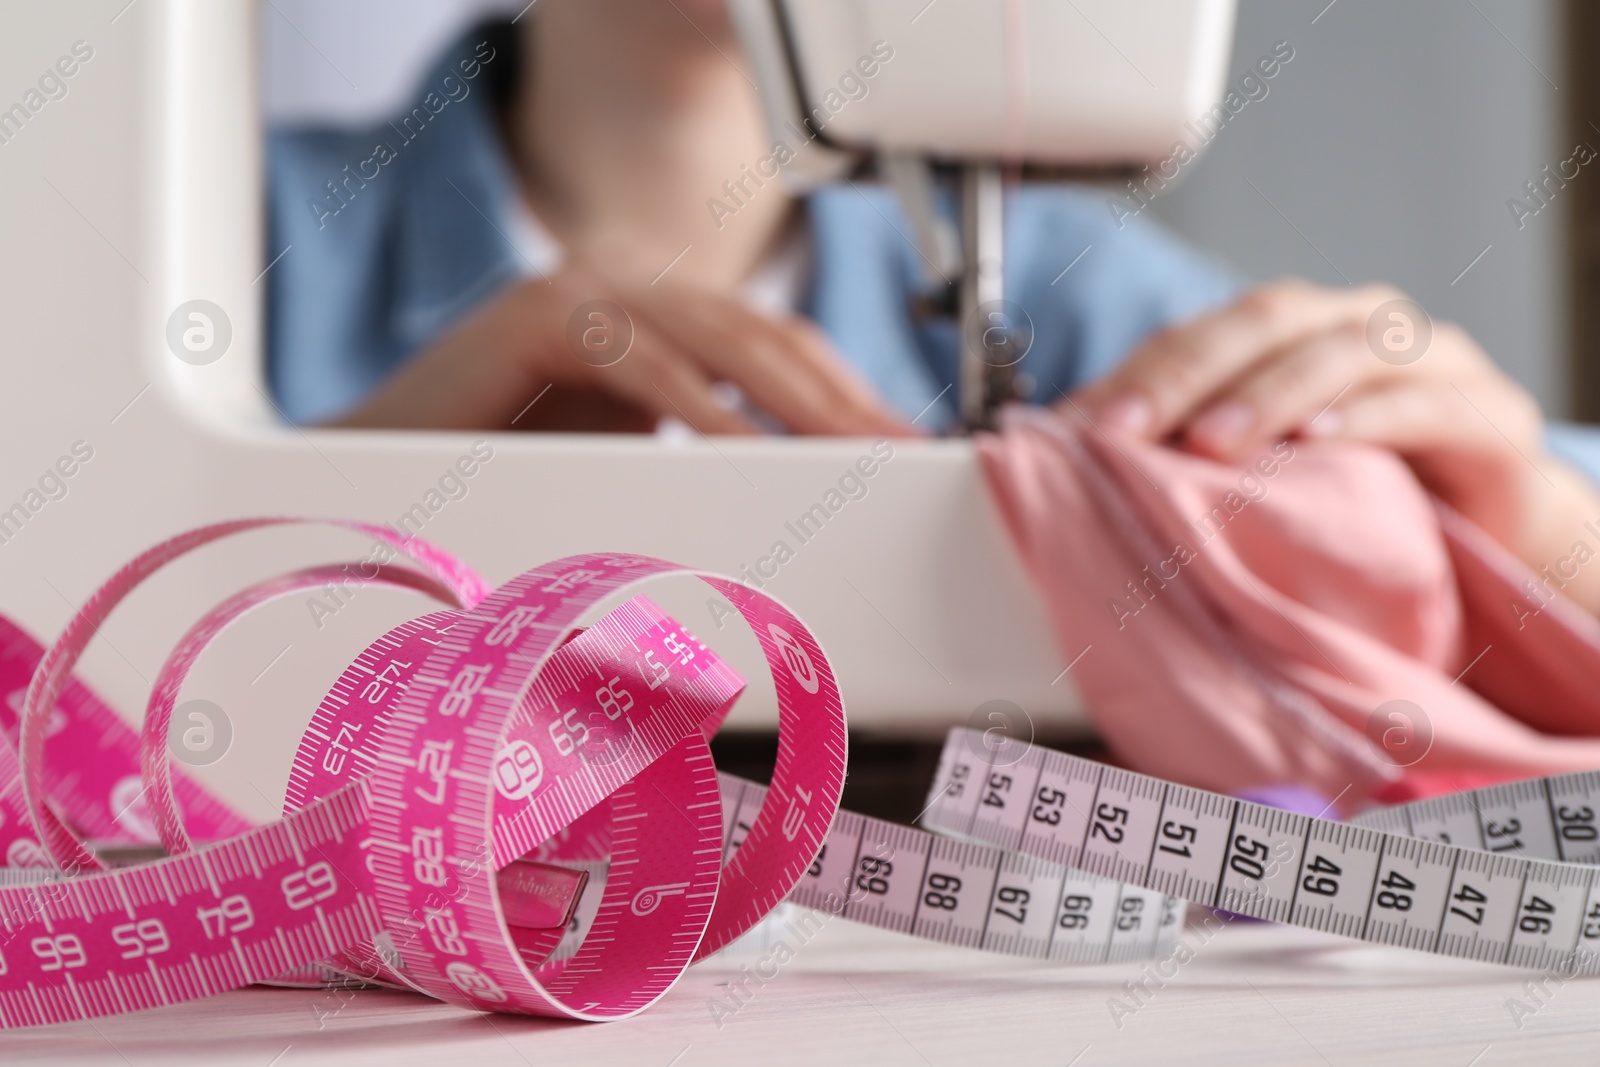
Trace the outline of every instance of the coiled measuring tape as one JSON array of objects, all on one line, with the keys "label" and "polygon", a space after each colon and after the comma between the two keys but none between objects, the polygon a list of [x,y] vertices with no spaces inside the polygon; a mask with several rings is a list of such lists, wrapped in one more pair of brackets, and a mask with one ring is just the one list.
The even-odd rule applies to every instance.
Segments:
[{"label": "coiled measuring tape", "polygon": [[[10,625],[0,626],[0,683],[31,673],[0,716],[15,744],[0,751],[0,1029],[94,1017],[201,998],[250,983],[350,980],[407,987],[464,1007],[591,1020],[625,1018],[662,997],[689,964],[737,940],[786,897],[859,921],[992,950],[1086,961],[1156,953],[1174,939],[1182,912],[1166,895],[837,811],[845,764],[844,709],[826,656],[801,621],[774,599],[732,581],[634,555],[577,555],[531,570],[493,591],[454,556],[383,527],[332,522],[375,541],[359,580],[422,591],[450,606],[389,631],[353,661],[320,704],[295,756],[283,820],[255,829],[168,765],[166,736],[181,683],[205,648],[233,621],[263,603],[351,576],[350,565],[311,568],[248,587],[196,622],[160,669],[137,737],[70,672],[103,620],[132,589],[171,560],[224,537],[296,520],[262,519],[224,523],[183,534],[144,552],[95,592],[47,652]],[[589,608],[645,578],[694,573],[726,597],[752,627],[774,674],[781,740],[770,787],[716,777],[707,744],[744,684],[721,660],[646,598],[636,596],[583,631],[575,625]],[[110,870],[87,839],[123,845],[157,837],[170,857]]]},{"label": "coiled measuring tape", "polygon": [[1600,974],[1600,772],[1568,774],[1489,787],[1375,811],[1347,823],[1308,817],[1122,770],[1021,742],[957,728],[948,735],[924,823],[937,830],[1244,915],[1449,956],[1578,974]]}]

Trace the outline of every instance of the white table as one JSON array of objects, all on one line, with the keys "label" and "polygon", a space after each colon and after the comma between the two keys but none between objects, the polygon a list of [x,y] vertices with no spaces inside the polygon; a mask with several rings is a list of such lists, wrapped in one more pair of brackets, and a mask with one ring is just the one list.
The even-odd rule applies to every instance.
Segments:
[{"label": "white table", "polygon": [[[1487,1067],[1536,1061],[1543,1065],[1600,1062],[1600,978],[1551,984],[1542,1007],[1523,988],[1536,974],[1361,946],[1290,928],[1240,924],[1226,928],[1118,1028],[1107,1002],[1140,974],[1141,964],[1069,968],[940,947],[834,921],[719,1027],[708,1005],[725,995],[739,964],[718,959],[693,969],[665,1000],[639,1018],[609,1025],[559,1024],[518,1018],[475,1016],[407,994],[371,990],[347,993],[249,989],[207,1003],[0,1037],[0,1064],[216,1064],[282,1067],[328,1063],[390,1067],[427,1064],[688,1067],[716,1064],[829,1066],[862,1063],[878,1067],[1005,1063],[1084,1067],[1103,1064],[1334,1065],[1369,1063]],[[1518,1025],[1505,1003],[1514,996],[1536,1010]]]}]

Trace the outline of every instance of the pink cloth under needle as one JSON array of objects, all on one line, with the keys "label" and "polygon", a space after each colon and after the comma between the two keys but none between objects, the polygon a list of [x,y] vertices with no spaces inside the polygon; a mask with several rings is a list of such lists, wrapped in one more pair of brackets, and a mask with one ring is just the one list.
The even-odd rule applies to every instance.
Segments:
[{"label": "pink cloth under needle", "polygon": [[[1224,792],[1292,781],[1316,789],[1351,810],[1370,798],[1402,799],[1531,775],[1600,768],[1600,622],[1550,591],[1551,586],[1462,516],[1428,496],[1402,461],[1387,451],[1335,442],[1285,441],[1243,466],[1222,464],[1163,446],[1107,434],[1037,409],[1007,411],[1001,433],[978,438],[983,467],[1012,537],[1050,610],[1067,660],[1090,648],[1071,670],[1097,728],[1119,758],[1140,771]],[[1389,716],[1374,713],[1394,699],[1415,704],[1424,719],[1402,756],[1384,745]]]}]

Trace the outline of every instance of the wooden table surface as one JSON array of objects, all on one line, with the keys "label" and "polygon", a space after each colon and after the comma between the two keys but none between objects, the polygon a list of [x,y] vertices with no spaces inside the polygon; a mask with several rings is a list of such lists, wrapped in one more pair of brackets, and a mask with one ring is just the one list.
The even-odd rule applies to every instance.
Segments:
[{"label": "wooden table surface", "polygon": [[[1365,1063],[1493,1067],[1502,1063],[1600,1063],[1600,979],[1548,980],[1537,997],[1524,986],[1541,975],[1358,945],[1285,927],[1237,924],[1216,933],[1172,978],[1136,1000],[1123,988],[1144,965],[1064,967],[946,948],[833,921],[733,1012],[712,1010],[728,996],[728,981],[760,957],[712,961],[693,969],[664,1000],[639,1018],[606,1025],[567,1024],[469,1014],[413,995],[377,990],[337,993],[254,988],[206,1002],[121,1018],[0,1036],[0,1064],[235,1065],[278,1067],[331,1063],[391,1067],[427,1064],[688,1067],[717,1064],[893,1065],[1017,1064],[1086,1067],[1103,1064],[1334,1065]],[[1113,1017],[1112,997],[1126,1008]]]}]

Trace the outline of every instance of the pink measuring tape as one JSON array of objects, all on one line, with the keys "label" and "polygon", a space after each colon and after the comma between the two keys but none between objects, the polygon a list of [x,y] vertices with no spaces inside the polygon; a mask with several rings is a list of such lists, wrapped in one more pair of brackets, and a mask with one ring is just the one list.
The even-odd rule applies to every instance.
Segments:
[{"label": "pink measuring tape", "polygon": [[[297,520],[257,519],[218,524],[175,537],[138,556],[93,595],[48,651],[2,618],[0,625],[0,851],[0,1029],[92,1018],[200,998],[248,984],[361,983],[409,988],[467,1008],[593,1020],[624,1018],[659,1000],[691,963],[729,945],[784,903],[941,942],[1072,964],[1135,959],[1171,951],[1183,923],[1184,903],[1156,888],[1120,883],[1032,855],[839,811],[847,748],[843,705],[827,659],[806,627],[777,601],[738,583],[643,556],[593,554],[558,559],[493,590],[451,554],[381,527],[334,522],[377,541],[361,580],[424,592],[449,606],[385,633],[348,666],[317,708],[294,758],[282,820],[256,829],[169,764],[166,739],[182,682],[203,651],[232,621],[265,602],[347,578],[352,565],[312,567],[246,587],[193,624],[161,667],[138,735],[70,673],[102,621],[134,587],[172,559],[226,536]],[[779,753],[770,787],[715,773],[707,743],[744,687],[743,679],[644,596],[634,596],[581,632],[575,625],[590,608],[641,579],[693,573],[724,595],[751,625],[773,671],[779,708]],[[110,870],[99,856],[128,855],[159,842],[167,858]]]},{"label": "pink measuring tape", "polygon": [[[297,748],[281,821],[255,828],[168,764],[166,740],[176,699],[196,659],[229,624],[256,606],[347,576],[349,565],[312,567],[246,587],[193,624],[161,667],[138,734],[70,674],[98,626],[133,588],[172,559],[224,537],[297,520],[256,518],[201,528],[148,549],[99,588],[48,651],[0,618],[0,1029],[85,1019],[201,998],[249,984],[365,983],[409,988],[467,1008],[599,1021],[627,1017],[656,1002],[692,962],[729,945],[784,903],[946,943],[1070,964],[1130,960],[1178,951],[1186,898],[1239,913],[1465,958],[1600,974],[1600,771],[1537,779],[1376,811],[1348,824],[1322,821],[1169,783],[970,729],[950,732],[921,831],[838,810],[847,750],[843,705],[828,662],[808,629],[779,602],[738,583],[643,556],[592,554],[555,560],[493,590],[449,553],[374,525],[333,522],[378,542],[362,580],[424,592],[449,606],[390,630],[359,655],[323,698]],[[636,595],[584,630],[575,625],[591,608],[641,579],[693,573],[726,597],[753,629],[773,672],[779,709],[779,751],[770,787],[716,774],[707,743],[744,687],[742,678],[646,597]],[[106,868],[107,847],[159,842],[168,856],[138,866]]]},{"label": "pink measuring tape", "polygon": [[[394,629],[362,652],[323,699],[296,755],[283,820],[255,829],[168,765],[165,739],[175,698],[194,660],[229,622],[263,602],[322,584],[341,568],[313,568],[247,588],[197,622],[170,656],[155,684],[139,738],[69,673],[102,621],[133,588],[170,560],[228,535],[294,520],[228,522],[182,534],[143,553],[97,590],[43,657],[25,633],[0,622],[0,685],[11,691],[31,673],[25,696],[0,714],[17,747],[0,746],[0,1027],[12,1028],[107,1015],[199,998],[252,983],[335,973],[410,988],[467,1008],[595,1020],[625,1018],[658,1000],[692,962],[727,945],[769,913],[808,871],[831,829],[843,784],[846,740],[843,706],[827,658],[802,622],[774,599],[732,581],[634,555],[575,555],[529,571],[493,591],[450,554],[377,526],[340,522],[415,563],[374,565],[362,578],[430,593],[450,606]],[[725,812],[707,742],[744,686],[737,674],[643,596],[633,598],[573,638],[578,619],[595,604],[644,578],[696,573],[745,616],[774,671],[781,737],[772,783],[735,854],[724,866]],[[132,868],[106,869],[85,840],[139,841],[154,833],[172,856]],[[584,865],[610,857],[603,889],[576,952],[557,952],[588,880]]]}]

